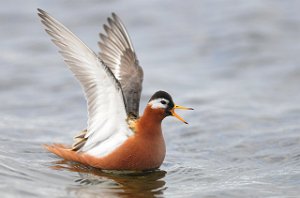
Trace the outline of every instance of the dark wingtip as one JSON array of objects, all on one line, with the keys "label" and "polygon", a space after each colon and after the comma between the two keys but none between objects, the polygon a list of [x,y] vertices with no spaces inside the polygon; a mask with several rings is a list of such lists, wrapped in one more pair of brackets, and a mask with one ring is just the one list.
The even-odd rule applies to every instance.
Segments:
[{"label": "dark wingtip", "polygon": [[43,10],[44,9],[38,8],[37,7],[38,14],[41,14],[43,15],[47,12]]},{"label": "dark wingtip", "polygon": [[113,19],[109,17],[107,19],[109,25],[112,26],[111,24],[113,23]]},{"label": "dark wingtip", "polygon": [[119,16],[115,13],[113,11],[112,15],[112,19],[113,17],[114,21],[120,22],[120,20]]},{"label": "dark wingtip", "polygon": [[48,16],[46,15],[49,15],[47,12],[39,8],[37,8],[38,13],[37,13],[40,18],[44,20],[46,20],[44,19]]}]

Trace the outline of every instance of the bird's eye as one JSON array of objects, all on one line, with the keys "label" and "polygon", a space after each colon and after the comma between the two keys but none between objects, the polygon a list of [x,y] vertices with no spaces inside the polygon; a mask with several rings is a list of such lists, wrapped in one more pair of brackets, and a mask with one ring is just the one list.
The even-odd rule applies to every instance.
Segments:
[{"label": "bird's eye", "polygon": [[161,104],[166,104],[166,101],[162,100],[161,99]]}]

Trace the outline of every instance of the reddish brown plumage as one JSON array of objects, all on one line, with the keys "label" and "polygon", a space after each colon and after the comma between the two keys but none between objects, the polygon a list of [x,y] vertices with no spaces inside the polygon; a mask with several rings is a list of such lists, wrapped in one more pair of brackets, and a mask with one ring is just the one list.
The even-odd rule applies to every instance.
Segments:
[{"label": "reddish brown plumage", "polygon": [[104,157],[98,158],[92,156],[81,152],[77,152],[66,146],[61,144],[45,145],[45,148],[51,152],[67,160],[79,162],[83,164],[98,168],[110,170],[145,170],[149,169],[158,168],[162,163],[164,159],[166,150],[162,132],[161,129],[161,121],[165,118],[165,114],[163,109],[153,109],[149,106],[147,106],[144,112],[144,115],[138,119],[135,128],[135,134],[126,140],[122,145],[117,148],[112,152]]}]

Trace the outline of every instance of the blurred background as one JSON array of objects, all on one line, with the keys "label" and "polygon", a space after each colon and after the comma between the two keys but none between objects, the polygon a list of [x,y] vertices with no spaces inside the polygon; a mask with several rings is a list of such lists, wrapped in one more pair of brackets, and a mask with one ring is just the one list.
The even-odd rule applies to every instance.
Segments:
[{"label": "blurred background", "polygon": [[[53,0],[49,1],[19,0],[1,1],[0,14],[0,169],[0,197],[131,197],[135,196],[158,197],[298,197],[300,192],[300,60],[300,2],[295,0],[286,1],[274,0],[258,1],[235,0],[137,1],[81,1]],[[167,118],[163,123],[163,127],[167,149],[167,156],[160,170],[143,175],[112,175],[59,161],[57,157],[45,151],[40,145],[53,142],[72,143],[72,137],[87,126],[86,105],[81,88],[65,65],[55,46],[51,42],[36,14],[36,8],[42,8],[64,24],[90,47],[95,53],[99,51],[97,44],[99,32],[103,32],[102,26],[113,11],[120,16],[127,28],[145,74],[141,105],[141,113],[152,94],[158,90],[164,90],[170,93],[176,103],[195,108],[194,112],[177,112],[188,121],[190,125],[184,125],[174,118]]]}]

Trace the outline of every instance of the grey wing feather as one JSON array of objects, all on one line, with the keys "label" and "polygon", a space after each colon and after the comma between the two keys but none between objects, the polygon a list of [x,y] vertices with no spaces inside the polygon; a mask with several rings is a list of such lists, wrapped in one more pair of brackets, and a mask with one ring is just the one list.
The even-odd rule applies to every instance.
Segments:
[{"label": "grey wing feather", "polygon": [[143,71],[139,64],[133,46],[131,42],[128,34],[124,26],[121,21],[117,15],[113,13],[112,18],[108,18],[108,25],[103,25],[106,35],[100,34],[101,41],[98,43],[101,50],[99,54],[100,57],[107,66],[108,66],[120,83],[122,88],[125,100],[126,106],[126,111],[128,115],[132,115],[138,117],[139,113],[139,104],[141,95],[142,87],[143,75]]}]

